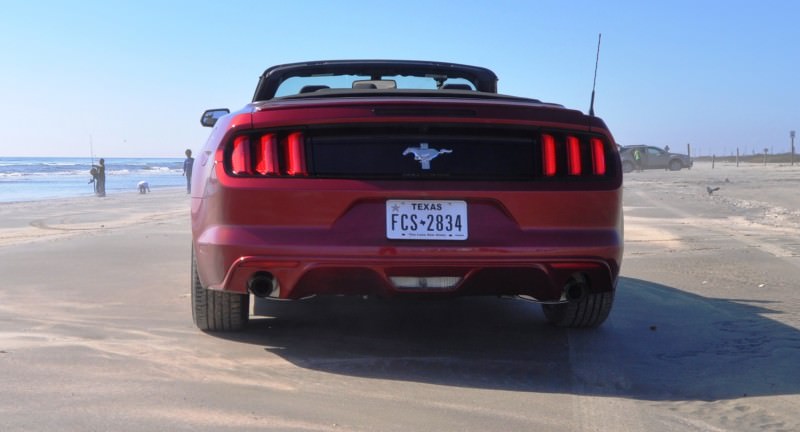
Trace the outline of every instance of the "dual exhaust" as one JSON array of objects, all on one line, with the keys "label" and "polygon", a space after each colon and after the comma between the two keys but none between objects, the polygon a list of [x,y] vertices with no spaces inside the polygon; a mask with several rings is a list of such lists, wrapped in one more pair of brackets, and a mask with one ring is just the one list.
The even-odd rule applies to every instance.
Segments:
[{"label": "dual exhaust", "polygon": [[[248,280],[247,285],[248,291],[257,297],[271,297],[278,298],[280,292],[279,285],[273,274],[265,271],[261,271],[256,273]],[[589,291],[589,282],[587,276],[583,273],[574,273],[568,280],[563,289],[560,302],[577,302],[585,298]],[[398,287],[407,288],[401,284],[397,282],[405,282],[405,280],[400,281],[396,280],[394,282]],[[451,281],[448,286],[455,285]],[[406,278],[417,280],[421,278]],[[418,285],[413,287],[420,288]]]}]

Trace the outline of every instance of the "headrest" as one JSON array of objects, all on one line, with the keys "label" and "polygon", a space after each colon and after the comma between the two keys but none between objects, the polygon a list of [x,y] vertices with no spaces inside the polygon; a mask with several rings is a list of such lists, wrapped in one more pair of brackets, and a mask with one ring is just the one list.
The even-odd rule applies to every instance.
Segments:
[{"label": "headrest", "polygon": [[305,93],[309,93],[325,89],[329,89],[330,87],[326,85],[307,85],[303,87],[302,87],[299,93],[301,94]]},{"label": "headrest", "polygon": [[446,84],[441,88],[444,90],[473,90],[471,86],[468,84]]}]

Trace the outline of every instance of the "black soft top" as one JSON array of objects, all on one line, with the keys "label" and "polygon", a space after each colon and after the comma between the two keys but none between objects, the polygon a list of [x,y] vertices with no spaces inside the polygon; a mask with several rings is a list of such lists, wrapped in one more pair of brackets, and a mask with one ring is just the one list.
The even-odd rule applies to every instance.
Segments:
[{"label": "black soft top", "polygon": [[449,78],[461,78],[471,82],[477,91],[487,93],[497,93],[497,76],[491,70],[481,67],[441,62],[401,60],[335,60],[331,61],[318,61],[286,64],[274,66],[267,69],[261,76],[253,98],[253,102],[269,100],[273,98],[280,84],[290,77],[307,77],[317,75],[358,75],[369,76],[377,80],[384,76],[427,76]]}]

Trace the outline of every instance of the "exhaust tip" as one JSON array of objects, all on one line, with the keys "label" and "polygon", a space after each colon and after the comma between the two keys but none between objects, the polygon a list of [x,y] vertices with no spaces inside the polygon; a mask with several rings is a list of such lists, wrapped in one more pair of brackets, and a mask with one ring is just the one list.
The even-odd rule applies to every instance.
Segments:
[{"label": "exhaust tip", "polygon": [[271,297],[277,290],[277,284],[273,275],[268,272],[257,272],[249,280],[247,284],[248,290],[249,292],[258,297]]},{"label": "exhaust tip", "polygon": [[582,273],[575,273],[570,278],[564,287],[563,296],[564,300],[571,302],[576,302],[581,300],[588,294],[589,288],[588,278]]}]

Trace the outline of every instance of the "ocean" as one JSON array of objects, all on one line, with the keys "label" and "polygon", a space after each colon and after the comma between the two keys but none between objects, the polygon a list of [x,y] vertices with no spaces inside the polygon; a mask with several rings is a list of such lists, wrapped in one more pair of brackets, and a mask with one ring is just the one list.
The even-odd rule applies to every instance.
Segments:
[{"label": "ocean", "polygon": [[[93,184],[88,182],[91,178],[90,171],[92,162],[89,158],[27,157],[0,157],[0,202],[12,202],[74,197],[92,197],[94,193]],[[105,158],[106,174],[106,190],[107,196],[116,193],[137,191],[137,183],[144,180],[149,182],[152,192],[157,192],[158,188],[177,187],[186,187],[186,179],[182,176],[183,158]]]}]

